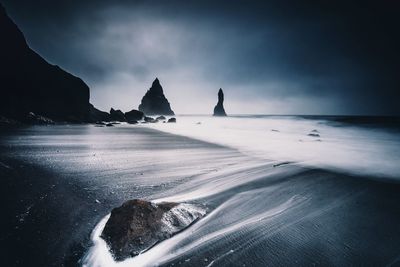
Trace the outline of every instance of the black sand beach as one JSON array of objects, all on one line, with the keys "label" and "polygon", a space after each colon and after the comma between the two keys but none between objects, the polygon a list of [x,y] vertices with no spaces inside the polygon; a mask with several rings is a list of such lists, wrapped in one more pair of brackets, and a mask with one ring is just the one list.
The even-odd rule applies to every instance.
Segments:
[{"label": "black sand beach", "polygon": [[273,167],[273,163],[244,155],[233,149],[140,127],[120,126],[109,128],[101,128],[90,125],[34,127],[3,131],[0,140],[0,162],[2,217],[1,224],[2,266],[95,266],[102,263],[82,260],[92,245],[90,234],[100,220],[112,209],[128,199],[169,200],[201,204],[208,208],[208,215],[188,229],[150,250],[144,261],[131,261],[134,266],[152,265],[183,266],[396,266],[400,264],[399,250],[400,244],[400,185],[392,180],[380,180],[342,174],[319,169],[306,168],[291,164]]}]

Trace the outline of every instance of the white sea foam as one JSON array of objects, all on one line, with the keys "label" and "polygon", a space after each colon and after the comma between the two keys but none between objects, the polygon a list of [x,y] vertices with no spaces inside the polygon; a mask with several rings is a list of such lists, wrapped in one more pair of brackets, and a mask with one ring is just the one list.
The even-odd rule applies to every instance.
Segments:
[{"label": "white sea foam", "polygon": [[[152,257],[153,253],[145,252],[133,258],[120,262],[114,261],[107,244],[100,236],[111,214],[108,214],[97,224],[91,235],[92,245],[82,260],[82,266],[87,267],[96,267],[129,266],[147,266],[154,263],[154,261],[158,257]],[[163,222],[162,231],[173,233],[180,231],[181,227],[174,226],[174,221],[178,220],[182,226],[183,225],[187,226],[197,219],[202,217],[206,214],[206,210],[201,207],[184,203],[182,203],[174,207],[163,216],[162,221]]]},{"label": "white sea foam", "polygon": [[[186,231],[180,233],[162,242],[151,249],[135,257],[127,259],[121,262],[115,262],[105,242],[100,236],[110,215],[108,215],[102,219],[92,232],[91,237],[93,244],[83,259],[82,267],[124,267],[133,266],[137,267],[156,266],[174,259],[200,246],[204,246],[216,240],[241,229],[248,228],[253,225],[257,225],[264,220],[269,220],[283,213],[287,210],[306,201],[304,197],[294,196],[272,208],[262,212],[256,213],[251,216],[235,218],[231,217],[232,222],[227,221],[226,223],[218,224],[211,231],[207,230],[207,225],[212,221],[221,216],[226,210],[238,205],[254,205],[252,201],[257,201],[255,196],[260,196],[261,189],[239,194],[229,200],[210,213],[207,217],[192,226]],[[185,243],[185,240],[194,235],[200,235],[202,238],[196,238],[194,242]],[[203,214],[203,210],[199,208],[194,208],[194,211]],[[180,204],[184,206],[189,204]]]},{"label": "white sea foam", "polygon": [[[324,203],[313,204],[310,197],[326,196],[326,192],[319,187],[299,186],[294,192],[292,187],[285,184],[267,183],[263,186],[257,185],[258,182],[273,181],[276,176],[282,175],[287,176],[300,170],[295,165],[282,168],[273,168],[269,160],[280,162],[295,162],[299,164],[364,175],[372,175],[393,178],[400,178],[400,136],[384,129],[349,126],[336,126],[321,120],[309,120],[290,117],[238,117],[218,118],[202,116],[178,116],[176,124],[148,124],[144,126],[171,133],[189,137],[234,148],[248,155],[232,160],[231,164],[227,164],[215,171],[208,171],[200,174],[174,188],[160,194],[153,198],[153,202],[170,201],[180,202],[202,199],[210,199],[214,196],[227,196],[220,205],[199,221],[184,231],[158,244],[146,252],[122,262],[115,262],[100,235],[108,218],[104,218],[93,231],[92,236],[93,245],[89,250],[83,260],[83,266],[91,267],[110,266],[155,266],[177,260],[195,260],[196,252],[218,244],[227,244],[236,236],[242,236],[242,241],[234,245],[223,245],[223,251],[219,251],[206,261],[209,266],[216,265],[234,252],[246,250],[247,242],[252,243],[265,240],[294,223],[325,212],[332,207],[342,206],[347,197],[355,197],[353,193],[348,196],[340,194],[340,198]],[[184,221],[188,218],[186,213],[176,208],[175,214]],[[308,136],[310,132],[321,136]],[[170,218],[165,217],[166,226]],[[170,154],[166,159],[171,160]]]},{"label": "white sea foam", "polygon": [[[282,161],[294,161],[308,166],[319,167],[357,174],[380,176],[395,178],[400,178],[400,135],[383,129],[375,128],[364,128],[360,127],[330,124],[323,120],[312,120],[293,117],[231,117],[191,116],[178,116],[176,124],[152,124],[147,126],[163,131],[193,138],[234,148],[246,154],[271,160]],[[318,134],[319,136],[309,136],[310,133]]]}]

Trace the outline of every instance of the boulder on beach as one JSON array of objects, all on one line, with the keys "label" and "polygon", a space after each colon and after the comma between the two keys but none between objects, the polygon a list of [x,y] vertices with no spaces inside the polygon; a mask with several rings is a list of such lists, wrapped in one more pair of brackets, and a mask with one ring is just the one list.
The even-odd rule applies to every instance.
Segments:
[{"label": "boulder on beach", "polygon": [[320,137],[320,132],[318,130],[314,129],[308,134],[308,136],[313,137]]},{"label": "boulder on beach", "polygon": [[106,241],[116,261],[121,261],[127,258],[135,256],[149,249],[158,243],[166,239],[183,230],[205,215],[205,209],[191,204],[166,202],[160,203],[154,203],[144,200],[134,199],[124,203],[119,207],[112,210],[109,218],[102,232],[101,237]]},{"label": "boulder on beach", "polygon": [[157,77],[153,82],[151,87],[146,93],[143,97],[141,103],[138,108],[142,112],[147,115],[175,115],[171,108],[169,103],[163,92],[163,89]]},{"label": "boulder on beach", "polygon": [[176,123],[176,118],[170,118],[170,120],[169,118],[167,122],[170,123]]},{"label": "boulder on beach", "polygon": [[136,121],[136,122],[142,120],[144,116],[144,113],[140,111],[134,109],[124,114],[126,119],[129,123]]},{"label": "boulder on beach", "polygon": [[145,116],[144,119],[145,122],[149,122],[151,123],[158,122],[152,117]]},{"label": "boulder on beach", "polygon": [[158,120],[166,120],[166,117],[164,116],[159,116],[155,119]]},{"label": "boulder on beach", "polygon": [[120,110],[114,110],[112,107],[110,110],[110,117],[112,121],[116,121],[125,122],[126,120],[124,113]]},{"label": "boulder on beach", "polygon": [[215,105],[213,116],[227,116],[226,112],[225,112],[223,104],[224,100],[224,94],[222,90],[222,88],[220,88],[218,92],[218,101],[216,107]]},{"label": "boulder on beach", "polygon": [[91,104],[89,104],[89,122],[105,121],[109,121],[111,120],[110,115],[109,113],[102,111],[96,108]]}]

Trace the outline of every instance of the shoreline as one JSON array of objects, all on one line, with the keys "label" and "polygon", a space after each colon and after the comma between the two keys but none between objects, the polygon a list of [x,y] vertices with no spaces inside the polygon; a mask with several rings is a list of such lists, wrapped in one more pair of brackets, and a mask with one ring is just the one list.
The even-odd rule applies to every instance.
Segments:
[{"label": "shoreline", "polygon": [[[232,149],[142,127],[119,127],[103,129],[90,126],[53,126],[24,129],[19,135],[1,136],[0,149],[0,172],[3,177],[2,196],[3,203],[15,203],[8,206],[5,212],[7,219],[4,226],[10,234],[1,238],[8,247],[6,259],[11,265],[81,266],[83,256],[91,246],[90,235],[97,224],[112,209],[128,199],[143,198],[150,200],[201,203],[208,207],[210,212],[206,217],[183,232],[145,252],[148,262],[189,266],[212,261],[222,266],[237,263],[256,265],[285,263],[290,266],[295,264],[291,260],[301,260],[306,265],[314,263],[337,265],[362,264],[367,257],[369,263],[381,264],[395,261],[398,242],[389,238],[400,234],[400,211],[397,204],[400,199],[400,185],[316,169],[305,168],[292,164],[273,167],[274,161],[268,162],[245,156]],[[359,243],[359,235],[375,244],[377,239],[382,246],[371,252]],[[278,251],[285,251],[294,257],[287,258]],[[347,242],[350,247],[342,248],[341,242]],[[310,255],[303,254],[306,249]],[[340,242],[335,237],[340,236]]]}]

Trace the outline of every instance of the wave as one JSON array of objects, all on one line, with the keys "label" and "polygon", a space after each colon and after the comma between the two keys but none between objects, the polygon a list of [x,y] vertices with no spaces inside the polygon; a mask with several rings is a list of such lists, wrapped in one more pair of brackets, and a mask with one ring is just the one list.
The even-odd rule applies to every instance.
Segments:
[{"label": "wave", "polygon": [[[370,230],[382,218],[388,218],[385,231],[398,232],[397,214],[396,190],[388,191],[389,185],[373,182],[368,179],[356,179],[341,172],[398,179],[400,175],[399,156],[400,137],[394,133],[381,128],[365,128],[330,124],[323,120],[312,120],[289,117],[284,118],[264,117],[233,117],[223,118],[184,116],[178,118],[178,124],[153,124],[145,126],[166,132],[189,137],[233,148],[244,154],[230,158],[224,157],[225,161],[216,170],[199,168],[199,173],[179,182],[175,186],[159,192],[149,193],[146,197],[155,202],[177,202],[195,206],[199,203],[210,211],[207,215],[186,229],[137,256],[121,262],[115,262],[100,235],[108,217],[103,218],[93,231],[91,237],[93,244],[82,261],[84,267],[120,266],[155,266],[175,264],[185,266],[231,266],[239,263],[253,266],[280,265],[297,266],[314,264],[340,266],[364,263],[366,251],[378,259],[376,263],[385,262],[398,249],[385,233],[379,233],[388,245],[385,251],[373,252],[359,241],[359,236],[363,236],[365,243],[376,240],[375,232]],[[185,157],[179,159],[183,165],[198,158]],[[161,176],[168,168],[158,170]],[[376,205],[386,208],[378,211]],[[208,155],[212,151],[206,149],[204,153]],[[382,217],[369,215],[380,213]]]},{"label": "wave", "polygon": [[[307,199],[298,196],[294,196],[270,209],[254,213],[254,209],[251,216],[239,217],[231,217],[230,221],[214,225],[227,209],[231,209],[235,206],[243,204],[248,208],[254,203],[254,193],[260,193],[255,190],[243,194],[239,194],[225,202],[214,210],[204,218],[184,231],[158,244],[149,250],[133,258],[120,262],[115,262],[106,243],[100,236],[110,215],[105,216],[98,224],[91,234],[91,238],[93,245],[86,254],[83,259],[82,266],[87,267],[112,267],[137,266],[135,267],[156,266],[168,262],[200,247],[203,247],[217,240],[225,238],[226,236],[242,229],[248,229],[253,226],[258,226],[262,221],[269,220],[276,216],[278,216],[293,207],[299,205]],[[231,250],[210,262],[209,266],[223,257],[235,251]],[[182,216],[181,212],[177,210],[178,216]],[[195,212],[203,212],[196,208]],[[187,207],[189,204],[181,204]]]},{"label": "wave", "polygon": [[152,124],[147,126],[166,132],[189,137],[234,148],[248,155],[269,160],[284,161],[293,161],[303,165],[356,174],[380,177],[395,178],[400,178],[400,137],[398,133],[383,128],[361,127],[349,124],[341,124],[324,119],[307,119],[299,117],[262,116],[232,117],[188,116],[178,116],[178,124]]}]

